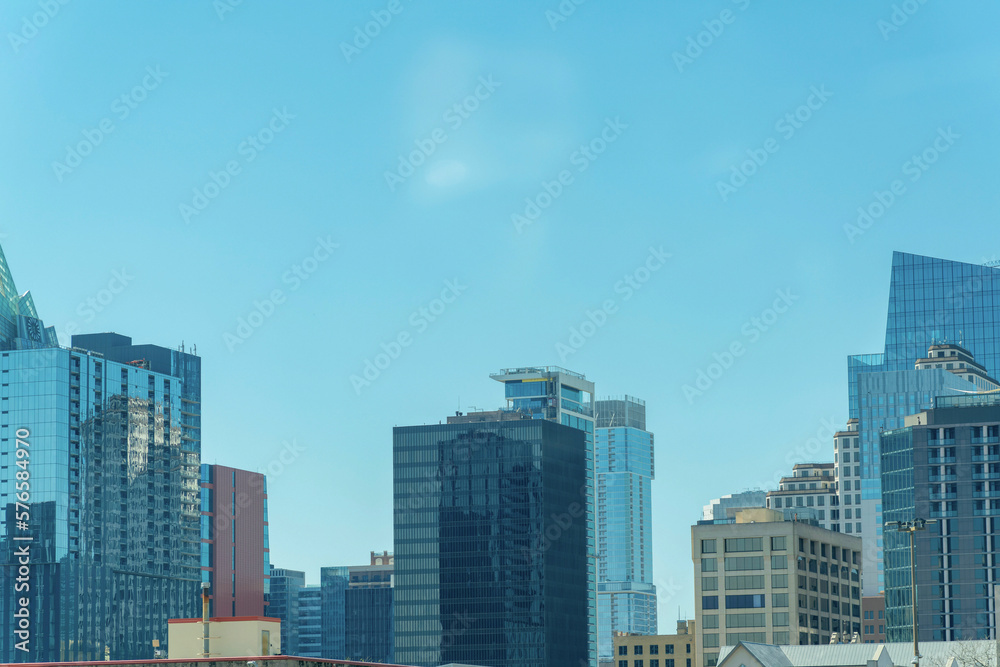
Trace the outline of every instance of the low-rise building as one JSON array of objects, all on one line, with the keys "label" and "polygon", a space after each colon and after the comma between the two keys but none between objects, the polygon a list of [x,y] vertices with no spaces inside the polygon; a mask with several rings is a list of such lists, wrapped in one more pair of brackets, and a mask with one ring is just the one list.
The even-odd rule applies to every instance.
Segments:
[{"label": "low-rise building", "polygon": [[[222,617],[209,619],[208,636],[209,658],[224,658],[281,655],[280,632],[280,619],[265,617]],[[185,619],[172,619],[168,621],[168,658],[172,660],[205,658],[205,628],[202,618]]]},{"label": "low-rise building", "polygon": [[[810,646],[780,646],[743,642],[735,646],[722,647],[719,654],[719,667],[898,667],[914,665],[914,645],[909,642],[899,642],[876,644],[844,643]],[[920,642],[921,664],[936,667],[984,667],[999,664],[997,642],[990,640],[935,642]]]},{"label": "low-rise building", "polygon": [[611,664],[617,667],[631,667],[641,663],[645,667],[696,667],[699,663],[697,657],[698,646],[695,619],[677,622],[677,633],[672,635],[644,635],[621,632],[614,632],[613,643],[614,660]]},{"label": "low-rise building", "polygon": [[885,599],[883,594],[876,596],[862,596],[862,627],[861,642],[866,643],[885,643],[886,638],[885,627]]}]

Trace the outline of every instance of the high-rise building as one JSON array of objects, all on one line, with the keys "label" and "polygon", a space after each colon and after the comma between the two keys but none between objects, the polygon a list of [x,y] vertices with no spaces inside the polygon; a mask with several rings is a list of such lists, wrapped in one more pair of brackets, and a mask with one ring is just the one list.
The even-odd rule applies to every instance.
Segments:
[{"label": "high-rise building", "polygon": [[[200,358],[178,350],[132,344],[129,338],[115,334],[73,336],[72,348],[58,348],[54,330],[43,326],[29,294],[19,295],[0,251],[0,458],[0,506],[0,662],[35,662],[151,658],[153,638],[166,643],[168,618],[197,616],[200,579],[198,552],[198,469],[200,461]],[[18,613],[28,614],[29,636],[19,636]],[[18,572],[26,564],[28,575]]]},{"label": "high-rise building", "polygon": [[[838,487],[841,514],[840,526],[844,533],[861,534],[866,543],[864,553],[866,571],[877,575],[868,578],[864,584],[866,595],[876,595],[883,589],[881,496],[870,497],[864,493],[865,486],[881,489],[881,480],[865,481],[865,439],[874,438],[870,450],[878,456],[878,436],[882,431],[902,426],[904,417],[930,407],[934,396],[974,394],[983,388],[999,386],[980,370],[979,366],[965,349],[955,344],[935,344],[908,370],[886,370],[864,373],[857,376],[856,384],[861,393],[861,415],[857,423],[857,432],[848,434],[849,444],[860,440],[860,447],[836,452],[843,464],[848,457],[855,459],[852,471],[846,465],[840,470],[843,474]],[[867,468],[873,472],[880,470],[877,462]]]},{"label": "high-rise building", "polygon": [[588,451],[586,509],[586,540],[588,552],[593,558],[587,560],[587,582],[591,591],[588,606],[588,660],[593,665],[597,665],[597,562],[596,526],[595,433],[595,386],[584,375],[555,366],[510,368],[491,374],[491,378],[504,384],[508,410],[530,415],[534,419],[548,420],[584,431],[585,443]]},{"label": "high-rise building", "polygon": [[[882,588],[882,529],[879,431],[901,427],[905,416],[929,408],[931,396],[945,394],[944,389],[966,390],[970,383],[976,389],[977,379],[967,380],[973,372],[944,377],[940,368],[936,377],[926,375],[926,365],[917,365],[918,361],[927,359],[929,347],[944,343],[956,344],[973,356],[978,367],[994,378],[1000,370],[1000,269],[896,252],[892,262],[885,344],[882,353],[849,356],[848,361],[849,418],[858,420],[857,434],[860,476],[852,479],[849,490],[847,480],[840,481],[842,529],[857,534],[859,528],[865,542],[865,570],[870,575],[864,583],[865,595],[878,595]],[[905,375],[868,378],[873,373],[909,372]],[[851,520],[845,517],[850,508]]]},{"label": "high-rise building", "polygon": [[298,656],[298,590],[305,586],[305,572],[281,568],[275,568],[272,563],[270,567],[270,586],[269,603],[265,612],[266,616],[281,619],[281,641],[282,651],[285,655]]},{"label": "high-rise building", "polygon": [[657,601],[652,568],[651,483],[655,473],[653,435],[646,430],[645,402],[626,395],[622,398],[595,401],[598,557],[598,623],[600,660],[609,660],[613,657],[615,631],[643,635],[657,635]]},{"label": "high-rise building", "polygon": [[692,556],[694,565],[696,618],[701,645],[698,652],[705,667],[715,666],[721,645],[733,646],[739,641],[773,644],[828,644],[833,633],[852,635],[861,631],[861,539],[798,521],[786,520],[781,512],[765,509],[738,510],[734,519],[703,521],[692,527]]},{"label": "high-rise building", "polygon": [[219,465],[201,464],[201,556],[202,580],[210,583],[210,613],[212,617],[226,618],[265,615],[269,592],[270,574],[266,479],[263,474]]},{"label": "high-rise building", "polygon": [[537,419],[400,427],[393,430],[395,571],[395,662],[423,667],[453,662],[501,667],[554,667],[589,663],[588,603],[592,589],[588,581],[587,507],[592,461],[584,430],[549,421]]},{"label": "high-rise building", "polygon": [[323,628],[322,657],[326,659],[343,659],[367,662],[391,662],[394,651],[393,614],[393,583],[394,555],[389,551],[377,552],[371,551],[369,565],[321,567],[322,624]]},{"label": "high-rise building", "polygon": [[[1000,551],[1000,458],[1000,393],[935,398],[934,408],[905,418],[903,427],[884,432],[881,436],[883,507],[885,522],[932,520],[923,531],[915,532],[919,640],[997,639],[997,604],[993,588],[1000,582],[996,551]],[[885,634],[888,641],[910,641],[912,637],[910,558],[909,535],[891,527],[885,527]]]},{"label": "high-rise building", "polygon": [[304,586],[298,589],[297,646],[296,656],[303,657],[322,658],[323,640],[322,590],[320,586]]},{"label": "high-rise building", "polygon": [[792,476],[781,478],[778,489],[766,493],[766,506],[771,509],[782,511],[787,518],[815,519],[822,528],[833,529],[839,502],[837,488],[836,467],[834,463],[802,463],[793,465]]}]

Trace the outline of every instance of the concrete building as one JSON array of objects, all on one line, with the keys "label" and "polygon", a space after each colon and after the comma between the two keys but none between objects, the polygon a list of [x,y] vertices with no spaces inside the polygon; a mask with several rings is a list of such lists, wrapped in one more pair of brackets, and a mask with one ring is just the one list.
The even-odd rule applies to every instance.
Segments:
[{"label": "concrete building", "polygon": [[[943,640],[995,639],[997,635],[997,603],[993,593],[1000,580],[997,560],[1000,542],[1000,393],[935,398],[933,408],[905,418],[905,427],[884,432],[881,437],[883,510],[886,523],[922,519],[934,521],[915,534],[919,636],[922,641]],[[885,527],[885,598],[886,638],[897,642],[911,638],[910,593],[911,588],[909,536],[891,527]]]},{"label": "concrete building", "polygon": [[778,644],[828,644],[832,633],[861,633],[861,539],[798,521],[788,521],[780,511],[763,509],[739,510],[733,519],[700,522],[692,528],[692,558],[694,563],[696,616],[700,645],[698,650],[704,667],[714,667],[721,646],[743,641]]},{"label": "concrete building", "polygon": [[885,600],[883,595],[877,596],[862,596],[862,628],[861,639],[862,643],[885,643],[886,638],[885,627]]},{"label": "concrete building", "polygon": [[202,580],[210,583],[210,615],[221,618],[265,616],[269,592],[270,572],[266,478],[263,474],[219,465],[201,464],[201,558]]},{"label": "concrete building", "polygon": [[655,474],[654,435],[646,429],[645,402],[629,396],[596,401],[596,453],[597,487],[599,656],[602,661],[613,657],[613,632],[622,632],[643,635],[657,635],[657,601],[652,568],[652,510],[651,485]]},{"label": "concrete building", "polygon": [[698,660],[698,646],[695,619],[677,622],[677,633],[672,635],[641,635],[616,631],[613,636],[613,658],[610,665],[630,667],[641,662],[646,667],[696,667],[700,664]]},{"label": "concrete building", "polygon": [[[280,641],[280,620],[266,617],[227,617],[225,618],[210,618],[209,627],[209,657],[215,659],[222,658],[282,655]],[[168,660],[199,659],[204,658],[204,625],[201,618],[171,619],[168,624]]]},{"label": "concrete building", "polygon": [[836,467],[834,463],[802,463],[793,465],[792,476],[780,479],[778,490],[766,492],[766,506],[771,509],[782,511],[787,518],[794,518],[797,513],[803,518],[815,518],[821,527],[831,530],[836,522],[834,512],[839,506],[839,497],[837,491]]}]

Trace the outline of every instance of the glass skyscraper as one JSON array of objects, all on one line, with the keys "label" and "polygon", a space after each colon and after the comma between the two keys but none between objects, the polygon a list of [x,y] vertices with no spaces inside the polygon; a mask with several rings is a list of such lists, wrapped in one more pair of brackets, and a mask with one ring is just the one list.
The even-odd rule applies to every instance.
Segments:
[{"label": "glass skyscraper", "polygon": [[323,642],[322,605],[322,592],[320,586],[303,586],[298,592],[297,643],[296,656],[305,657],[321,658]]},{"label": "glass skyscraper", "polygon": [[[200,358],[183,352],[149,345],[133,346],[129,338],[115,334],[74,336],[71,349],[58,347],[53,329],[42,326],[29,294],[18,296],[4,258],[0,263],[0,505],[0,662],[31,662],[152,658],[154,638],[166,643],[168,619],[199,615],[199,573]],[[18,637],[16,612],[30,614],[30,638]]]},{"label": "glass skyscraper", "polygon": [[588,581],[587,502],[590,452],[584,430],[545,420],[518,420],[397,427],[393,433],[395,574],[395,661],[421,667],[451,662],[506,667],[557,667],[589,664],[589,601],[592,597]]},{"label": "glass skyscraper", "polygon": [[305,572],[281,568],[276,568],[271,564],[270,571],[270,587],[269,604],[265,611],[266,616],[281,619],[281,645],[283,654],[293,656],[299,655],[298,650],[298,590],[305,586]]},{"label": "glass skyscraper", "polygon": [[872,377],[865,383],[867,374],[913,370],[916,361],[926,355],[930,345],[937,343],[957,343],[969,351],[993,378],[1000,370],[1000,272],[995,268],[897,252],[893,255],[884,351],[880,353],[850,356],[848,362],[849,418],[858,420],[861,462],[860,489],[853,489],[852,497],[860,495],[861,507],[855,506],[852,513],[860,511],[861,519],[854,518],[853,524],[860,523],[864,542],[865,566],[864,595],[876,595],[880,592],[882,573],[882,493],[880,471],[879,430],[901,428],[903,417],[929,407],[934,391],[905,387],[891,396],[871,391]]},{"label": "glass skyscraper", "polygon": [[536,419],[544,419],[583,430],[588,453],[587,472],[586,536],[589,559],[587,563],[587,581],[591,591],[588,604],[589,633],[588,648],[590,663],[596,667],[598,623],[597,614],[597,559],[596,526],[597,508],[595,466],[595,422],[594,418],[595,386],[584,375],[556,366],[524,367],[504,369],[490,377],[504,384],[507,410]]},{"label": "glass skyscraper", "polygon": [[619,399],[600,400],[595,403],[596,423],[596,450],[598,562],[598,611],[599,655],[602,660],[613,660],[614,631],[645,635],[657,635],[657,601],[652,569],[651,483],[655,473],[653,435],[646,430],[644,401],[626,396]]},{"label": "glass skyscraper", "polygon": [[[1000,394],[991,394],[936,398],[934,408],[907,420],[905,426],[881,434],[884,519],[889,522],[928,519],[936,521],[915,534],[919,639],[923,641],[997,639],[997,601],[993,590],[1000,581],[1000,458]],[[885,622],[887,641],[912,641],[910,555],[909,536],[887,526],[885,537]]]}]

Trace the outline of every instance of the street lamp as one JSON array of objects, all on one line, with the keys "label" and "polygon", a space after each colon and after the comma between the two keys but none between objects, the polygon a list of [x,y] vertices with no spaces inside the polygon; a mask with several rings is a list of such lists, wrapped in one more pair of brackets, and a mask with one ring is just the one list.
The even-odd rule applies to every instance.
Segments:
[{"label": "street lamp", "polygon": [[203,615],[203,658],[210,658],[209,629],[209,594],[210,586],[209,582],[202,582],[201,587],[202,591]]},{"label": "street lamp", "polygon": [[920,657],[918,643],[917,598],[915,576],[915,532],[927,529],[925,525],[936,523],[936,520],[929,520],[917,518],[911,521],[904,521],[886,522],[885,527],[896,527],[899,532],[905,532],[909,534],[911,580],[911,610],[914,651],[913,665],[918,666]]}]

